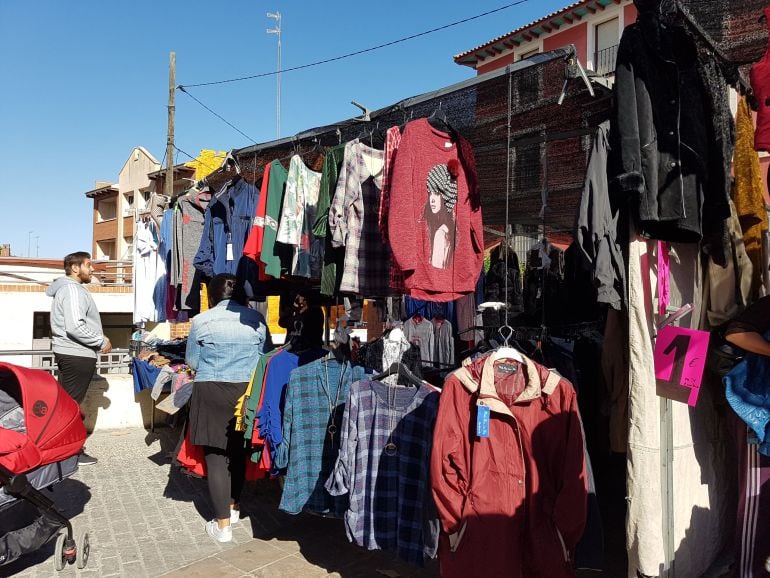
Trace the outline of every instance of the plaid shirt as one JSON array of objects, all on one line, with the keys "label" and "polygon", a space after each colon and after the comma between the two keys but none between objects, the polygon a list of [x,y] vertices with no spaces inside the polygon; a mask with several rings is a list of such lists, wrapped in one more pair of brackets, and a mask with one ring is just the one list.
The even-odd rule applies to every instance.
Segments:
[{"label": "plaid shirt", "polygon": [[[437,550],[439,527],[432,496],[429,473],[433,431],[438,409],[439,394],[425,384],[417,388],[409,386],[391,386],[366,379],[353,384],[343,418],[341,446],[336,466],[325,486],[332,495],[350,494],[350,506],[345,515],[346,531],[349,539],[362,547],[395,551],[404,560],[422,565],[426,556],[433,558]],[[396,455],[388,455],[385,448],[390,441],[396,445]]]},{"label": "plaid shirt", "polygon": [[389,295],[390,250],[383,242],[375,213],[379,209],[384,162],[384,153],[359,142],[346,144],[344,159],[340,172],[336,190],[329,212],[329,224],[332,234],[332,246],[337,247],[345,246],[344,269],[339,291],[372,296]]},{"label": "plaid shirt", "polygon": [[[275,453],[275,466],[288,469],[279,509],[294,514],[304,510],[341,516],[347,507],[347,499],[331,497],[319,481],[328,479],[338,452],[343,411],[351,383],[364,377],[364,367],[342,364],[325,358],[296,369],[292,372],[287,389],[283,417],[283,438]],[[328,408],[337,399],[334,420],[337,430],[333,443],[328,430],[332,417]],[[328,368],[328,383],[326,378]]]},{"label": "plaid shirt", "polygon": [[[382,193],[380,199],[378,222],[380,232],[385,243],[389,243],[388,238],[388,215],[390,200],[390,175],[392,171],[396,152],[401,140],[401,133],[398,126],[389,128],[386,134],[384,150],[385,164],[383,171],[382,186]],[[391,257],[389,286],[395,292],[402,294],[406,293],[403,273],[395,261]]]}]

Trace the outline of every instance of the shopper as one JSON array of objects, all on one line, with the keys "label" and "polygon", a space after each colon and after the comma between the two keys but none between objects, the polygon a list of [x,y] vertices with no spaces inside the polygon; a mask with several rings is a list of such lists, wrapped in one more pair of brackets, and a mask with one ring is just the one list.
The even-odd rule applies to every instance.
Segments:
[{"label": "shopper", "polygon": [[728,323],[725,333],[727,341],[745,351],[761,355],[770,356],[770,343],[763,337],[770,329],[770,296],[766,296],[759,299],[742,313]]},{"label": "shopper", "polygon": [[187,343],[186,361],[196,372],[190,404],[189,421],[190,440],[193,444],[203,446],[207,471],[208,485],[215,518],[205,524],[206,533],[218,542],[229,542],[232,538],[231,524],[238,522],[240,513],[239,500],[245,479],[245,454],[243,433],[235,431],[234,409],[239,398],[243,395],[260,355],[273,347],[263,314],[245,306],[242,299],[235,295],[236,276],[228,274],[218,274],[208,284],[209,310],[194,317]]},{"label": "shopper", "polygon": [[[53,298],[50,320],[52,336],[53,350],[59,374],[59,382],[67,392],[81,407],[95,371],[98,353],[109,353],[112,348],[110,341],[103,333],[99,312],[90,293],[83,285],[91,283],[93,267],[90,254],[86,252],[77,252],[66,255],[63,262],[66,276],[57,279],[46,289],[46,295]],[[91,465],[97,463],[97,459],[84,452],[79,456],[78,465]]]}]

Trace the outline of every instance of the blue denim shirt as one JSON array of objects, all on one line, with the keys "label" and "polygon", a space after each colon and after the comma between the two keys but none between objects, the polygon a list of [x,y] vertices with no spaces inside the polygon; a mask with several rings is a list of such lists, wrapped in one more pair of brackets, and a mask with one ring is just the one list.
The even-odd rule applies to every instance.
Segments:
[{"label": "blue denim shirt", "polygon": [[186,363],[196,371],[195,381],[248,382],[261,354],[273,348],[271,337],[264,318],[261,313],[230,300],[224,300],[211,309],[194,317],[187,343],[186,354]]}]

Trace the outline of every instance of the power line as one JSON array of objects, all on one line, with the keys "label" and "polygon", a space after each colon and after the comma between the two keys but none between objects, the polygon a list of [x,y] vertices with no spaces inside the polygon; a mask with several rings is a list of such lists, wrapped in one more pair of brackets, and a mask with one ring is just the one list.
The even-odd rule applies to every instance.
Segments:
[{"label": "power line", "polygon": [[214,115],[251,142],[256,144],[257,141],[251,138],[220,115],[207,106],[194,96],[187,91],[182,85],[177,88],[194,100],[200,105],[212,114]]},{"label": "power line", "polygon": [[[391,46],[453,27],[529,2],[529,0],[519,0],[503,6],[471,17],[456,21],[430,30],[415,34],[382,44],[331,58],[306,64],[284,69],[279,72],[289,72],[304,69],[345,59]],[[188,88],[216,85],[277,75],[279,71],[273,71],[259,74],[218,81],[185,85]],[[184,85],[179,85],[179,89],[186,92]]]}]

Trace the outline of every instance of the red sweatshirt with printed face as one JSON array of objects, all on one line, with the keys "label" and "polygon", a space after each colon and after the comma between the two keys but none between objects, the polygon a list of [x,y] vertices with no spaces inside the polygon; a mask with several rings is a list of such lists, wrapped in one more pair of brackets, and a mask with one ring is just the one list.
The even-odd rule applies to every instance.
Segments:
[{"label": "red sweatshirt with printed face", "polygon": [[388,230],[393,256],[405,276],[405,286],[411,296],[428,301],[450,301],[474,291],[483,263],[483,237],[481,209],[476,185],[475,162],[470,144],[459,136],[454,140],[446,133],[433,129],[426,119],[419,119],[406,125],[395,159],[390,187],[390,204],[388,210]]}]

